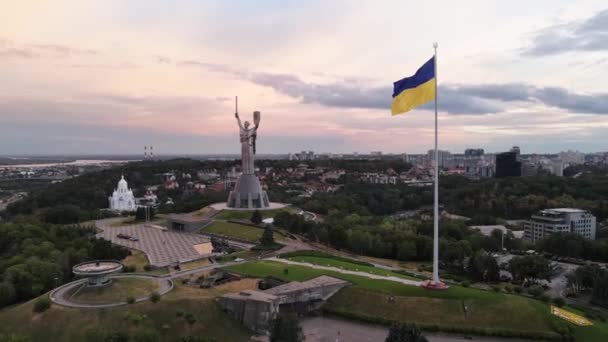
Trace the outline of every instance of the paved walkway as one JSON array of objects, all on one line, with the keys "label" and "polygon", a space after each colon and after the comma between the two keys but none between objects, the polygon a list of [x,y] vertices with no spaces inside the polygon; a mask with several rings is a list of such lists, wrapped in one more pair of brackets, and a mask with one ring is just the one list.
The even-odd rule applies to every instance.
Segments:
[{"label": "paved walkway", "polygon": [[[197,252],[193,246],[198,244],[210,242],[209,238],[199,234],[169,231],[145,226],[145,224],[140,224],[117,227],[111,225],[121,221],[115,219],[96,220],[96,226],[103,231],[95,236],[99,238],[103,238],[110,241],[115,244],[123,246],[128,248],[140,250],[146,254],[151,265],[158,267],[164,267],[179,262],[185,262],[200,259],[210,256],[211,254],[202,255]],[[119,233],[137,237],[140,241],[131,241],[126,239],[122,239],[117,237]]]},{"label": "paved walkway", "polygon": [[[70,291],[76,287],[80,286],[88,280],[86,278],[65,284],[51,291],[49,296],[52,301],[56,304],[68,307],[77,308],[106,308],[120,306],[129,304],[125,301],[103,304],[88,304],[73,302],[66,297]],[[158,280],[159,287],[158,287],[157,291],[161,296],[167,293],[173,289],[173,283],[169,278],[159,277],[151,275],[130,273],[132,274],[116,274],[109,277],[110,278],[125,278],[132,277]],[[149,299],[149,295],[136,298],[134,302],[141,302]]]},{"label": "paved walkway", "polygon": [[264,259],[267,260],[274,261],[287,264],[304,266],[316,269],[331,271],[346,274],[356,275],[373,279],[393,281],[408,285],[418,286],[422,285],[420,281],[411,280],[397,277],[393,276],[382,276],[368,273],[364,272],[347,270],[339,268],[334,267],[317,265],[308,263],[294,261],[286,259],[273,257],[273,258]]}]

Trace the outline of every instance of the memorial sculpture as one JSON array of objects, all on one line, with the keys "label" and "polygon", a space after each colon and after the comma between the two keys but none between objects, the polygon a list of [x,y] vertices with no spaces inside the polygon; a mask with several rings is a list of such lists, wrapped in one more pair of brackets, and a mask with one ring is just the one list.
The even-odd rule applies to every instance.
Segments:
[{"label": "memorial sculpture", "polygon": [[231,191],[226,205],[231,208],[241,208],[245,209],[268,208],[270,204],[267,194],[261,187],[259,180],[255,174],[254,162],[256,151],[257,132],[261,119],[261,115],[258,110],[253,113],[254,124],[253,128],[248,121],[242,122],[238,113],[238,97],[234,104],[236,104],[235,117],[238,123],[241,148],[242,172],[237,181],[234,190]]}]

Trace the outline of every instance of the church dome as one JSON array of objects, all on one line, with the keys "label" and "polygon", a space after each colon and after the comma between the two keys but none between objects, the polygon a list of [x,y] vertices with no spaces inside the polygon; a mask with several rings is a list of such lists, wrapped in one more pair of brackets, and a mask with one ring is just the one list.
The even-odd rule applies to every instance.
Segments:
[{"label": "church dome", "polygon": [[121,180],[118,183],[118,190],[128,190],[128,184],[126,180],[125,181],[124,176],[121,176]]}]

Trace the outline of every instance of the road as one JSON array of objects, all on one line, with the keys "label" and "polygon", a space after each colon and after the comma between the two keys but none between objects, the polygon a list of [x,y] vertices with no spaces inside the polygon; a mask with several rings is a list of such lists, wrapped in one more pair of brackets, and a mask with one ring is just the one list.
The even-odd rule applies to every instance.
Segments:
[{"label": "road", "polygon": [[[73,288],[81,285],[87,281],[87,279],[81,279],[76,281],[65,284],[51,291],[49,295],[50,299],[55,303],[63,306],[75,308],[106,308],[127,305],[126,301],[104,304],[86,304],[73,302],[65,298]],[[110,278],[132,277],[152,279],[158,280],[159,286],[157,291],[161,296],[167,293],[173,289],[173,282],[167,277],[159,277],[151,275],[131,273],[133,274],[116,274],[109,277]],[[135,299],[135,302],[139,302],[148,300],[149,296],[147,295]]]}]

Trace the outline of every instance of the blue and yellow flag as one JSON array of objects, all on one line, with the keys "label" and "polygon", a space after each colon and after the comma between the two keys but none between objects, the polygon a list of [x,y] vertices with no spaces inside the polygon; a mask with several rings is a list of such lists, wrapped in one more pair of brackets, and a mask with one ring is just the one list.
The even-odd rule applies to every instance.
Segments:
[{"label": "blue and yellow flag", "polygon": [[432,57],[411,77],[404,78],[394,83],[393,101],[391,105],[391,114],[395,115],[407,112],[416,107],[435,99],[435,85],[436,81],[435,76],[435,57]]}]

